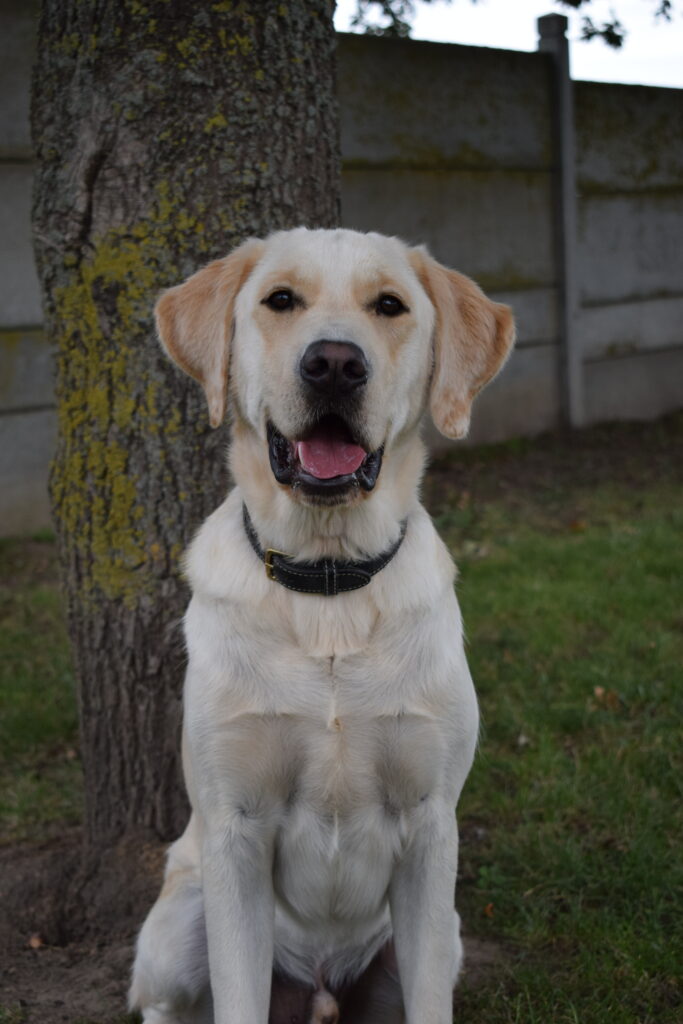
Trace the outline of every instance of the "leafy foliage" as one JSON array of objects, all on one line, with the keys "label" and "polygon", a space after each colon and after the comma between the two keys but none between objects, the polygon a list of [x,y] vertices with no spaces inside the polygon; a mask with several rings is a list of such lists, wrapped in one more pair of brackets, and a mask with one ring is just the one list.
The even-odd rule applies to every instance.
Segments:
[{"label": "leafy foliage", "polygon": [[[352,28],[363,28],[367,34],[399,38],[410,36],[411,21],[415,14],[416,0],[357,0],[357,10],[351,21]],[[388,20],[382,25],[369,20],[372,13]],[[436,0],[422,0],[426,3],[432,3]],[[448,4],[452,0],[443,0]]]},{"label": "leafy foliage", "polygon": [[[353,28],[362,29],[368,34],[390,37],[409,37],[411,30],[411,24],[418,0],[357,0],[356,13],[352,16],[351,24]],[[581,38],[587,41],[600,37],[606,44],[616,49],[622,48],[628,31],[613,11],[608,20],[597,22],[587,15],[582,18]],[[673,0],[646,0],[650,4],[657,2],[653,13],[655,18],[671,21],[673,13]],[[557,4],[575,9],[583,8],[593,0],[554,0]],[[433,3],[439,0],[420,0],[425,3]],[[385,18],[384,22],[376,22],[375,18]],[[449,5],[452,0],[441,0]],[[477,0],[470,0],[475,4]]]}]

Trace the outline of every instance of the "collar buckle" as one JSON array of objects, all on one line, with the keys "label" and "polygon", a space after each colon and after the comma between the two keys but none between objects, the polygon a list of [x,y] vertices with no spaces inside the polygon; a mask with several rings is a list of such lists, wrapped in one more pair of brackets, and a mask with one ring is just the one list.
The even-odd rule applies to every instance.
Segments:
[{"label": "collar buckle", "polygon": [[264,554],[264,562],[266,574],[269,580],[275,580],[274,571],[273,556],[278,555],[286,558],[289,557],[286,553],[278,550],[279,549],[267,548]]}]

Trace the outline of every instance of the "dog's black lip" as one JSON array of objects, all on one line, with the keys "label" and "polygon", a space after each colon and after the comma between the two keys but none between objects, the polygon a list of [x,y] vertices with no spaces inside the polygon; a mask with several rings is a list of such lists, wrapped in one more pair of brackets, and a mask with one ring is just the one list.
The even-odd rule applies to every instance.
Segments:
[{"label": "dog's black lip", "polygon": [[303,488],[306,492],[321,495],[333,495],[342,493],[359,486],[359,481],[356,473],[337,476],[332,478],[319,479],[301,470],[296,473],[292,486]]},{"label": "dog's black lip", "polygon": [[294,458],[291,444],[281,432],[269,421],[267,425],[267,433],[270,465],[277,482],[284,484],[291,484],[294,471]]},{"label": "dog's black lip", "polygon": [[[325,479],[319,479],[307,473],[299,463],[294,454],[294,445],[271,421],[267,421],[267,431],[269,458],[272,472],[279,483],[290,486],[294,489],[299,488],[307,494],[320,497],[335,497],[359,488],[367,492],[374,488],[381,468],[384,445],[368,453],[362,463],[354,473]],[[316,427],[314,423],[302,436],[302,440],[310,435]],[[345,422],[351,438],[353,433]]]}]

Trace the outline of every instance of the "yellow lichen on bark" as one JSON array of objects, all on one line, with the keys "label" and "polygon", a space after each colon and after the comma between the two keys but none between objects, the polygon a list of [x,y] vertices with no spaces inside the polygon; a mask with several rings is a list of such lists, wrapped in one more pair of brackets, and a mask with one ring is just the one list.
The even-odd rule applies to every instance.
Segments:
[{"label": "yellow lichen on bark", "polygon": [[[92,552],[90,584],[109,596],[133,603],[146,588],[145,569],[149,557],[148,540],[140,526],[145,510],[140,480],[129,464],[130,439],[140,432],[158,435],[157,382],[146,375],[134,343],[151,331],[151,298],[158,286],[158,269],[153,266],[155,223],[125,231],[114,231],[94,244],[91,255],[74,266],[65,260],[68,282],[54,291],[55,317],[59,335],[59,360],[58,409],[61,455],[53,470],[52,486],[55,514],[77,548]],[[111,309],[103,325],[100,312],[101,294],[110,295]]]}]

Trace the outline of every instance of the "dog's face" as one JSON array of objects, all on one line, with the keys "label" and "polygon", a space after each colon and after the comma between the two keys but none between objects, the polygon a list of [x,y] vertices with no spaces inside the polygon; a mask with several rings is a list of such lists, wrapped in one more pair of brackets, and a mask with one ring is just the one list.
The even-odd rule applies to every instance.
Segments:
[{"label": "dog's face", "polygon": [[437,428],[448,436],[462,436],[467,430],[471,400],[502,364],[513,342],[513,322],[508,308],[489,301],[471,281],[440,266],[422,250],[409,248],[396,239],[344,230],[329,231],[294,230],[273,235],[265,241],[251,240],[162,296],[157,306],[158,331],[171,358],[204,385],[213,425],[222,422],[228,390],[238,420],[267,451],[272,478],[296,500],[309,504],[346,504],[363,499],[374,490],[385,458],[403,435],[416,431],[427,401]]},{"label": "dog's face", "polygon": [[384,454],[404,431],[415,429],[423,409],[431,366],[431,342],[435,312],[407,258],[405,247],[393,239],[345,232],[296,232],[274,236],[235,301],[232,391],[243,418],[268,442],[270,462],[275,479],[301,500],[328,504],[347,501],[375,488]]}]

